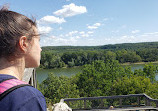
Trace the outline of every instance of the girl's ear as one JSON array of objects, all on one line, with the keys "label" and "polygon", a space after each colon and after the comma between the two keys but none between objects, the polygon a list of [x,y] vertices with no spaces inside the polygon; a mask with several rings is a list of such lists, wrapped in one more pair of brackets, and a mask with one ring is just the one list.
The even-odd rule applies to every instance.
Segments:
[{"label": "girl's ear", "polygon": [[26,53],[29,45],[28,42],[27,37],[25,36],[21,36],[23,37],[20,37],[18,45],[19,45],[19,49],[24,53]]}]

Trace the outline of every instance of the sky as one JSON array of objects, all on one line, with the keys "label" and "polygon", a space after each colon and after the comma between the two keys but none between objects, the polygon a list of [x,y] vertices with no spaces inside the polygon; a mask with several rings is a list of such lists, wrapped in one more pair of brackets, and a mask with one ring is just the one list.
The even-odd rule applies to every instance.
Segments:
[{"label": "sky", "polygon": [[9,4],[10,10],[18,12],[25,15],[29,17],[36,17],[39,33],[41,34],[41,38],[40,42],[41,46],[84,46],[97,46],[111,44],[129,43],[150,42],[158,42],[158,0],[0,0],[0,5]]}]

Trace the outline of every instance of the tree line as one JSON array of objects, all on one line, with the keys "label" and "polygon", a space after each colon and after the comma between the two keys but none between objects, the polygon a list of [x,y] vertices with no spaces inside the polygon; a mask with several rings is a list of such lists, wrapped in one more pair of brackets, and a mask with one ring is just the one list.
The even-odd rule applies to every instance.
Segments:
[{"label": "tree line", "polygon": [[102,49],[98,50],[98,49],[89,50],[85,50],[71,51],[69,50],[65,52],[61,51],[60,52],[56,52],[53,50],[43,50],[41,58],[41,63],[40,67],[43,68],[49,69],[54,68],[70,67],[77,66],[82,66],[86,64],[89,64],[96,60],[101,60],[105,61],[110,60],[118,60],[120,64],[121,63],[125,63],[130,62],[128,63],[145,62],[149,62],[158,61],[158,49],[156,48],[145,48],[139,49],[139,48],[136,50],[129,50],[125,49],[117,50]]},{"label": "tree line", "polygon": [[98,61],[94,61],[90,64],[87,64],[83,66],[82,72],[75,75],[71,77],[61,76],[55,76],[53,73],[49,74],[48,78],[41,83],[38,87],[38,88],[44,95],[46,97],[47,103],[51,102],[53,104],[58,102],[63,98],[72,98],[87,97],[104,96],[119,95],[136,94],[145,93],[155,99],[158,99],[158,81],[156,81],[155,77],[158,72],[158,66],[151,63],[145,64],[145,65],[142,71],[142,69],[138,69],[133,72],[130,66],[124,67],[123,68],[117,60],[109,60],[105,61],[101,60],[96,60]]},{"label": "tree line", "polygon": [[148,49],[154,48],[158,48],[158,42],[144,42],[140,43],[129,43],[117,44],[113,44],[98,46],[46,46],[41,48],[45,51],[46,51],[50,50],[54,52],[63,52],[72,51],[76,51],[91,50],[100,50],[104,49],[109,50],[123,50],[121,49],[130,50],[134,50],[143,49],[150,48]]}]

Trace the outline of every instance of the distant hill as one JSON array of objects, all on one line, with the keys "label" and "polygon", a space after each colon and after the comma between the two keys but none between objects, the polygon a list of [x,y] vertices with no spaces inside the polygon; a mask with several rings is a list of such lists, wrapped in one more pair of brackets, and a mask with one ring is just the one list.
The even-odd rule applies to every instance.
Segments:
[{"label": "distant hill", "polygon": [[112,49],[110,50],[114,49],[118,49],[116,50],[123,49],[133,50],[137,49],[152,48],[158,48],[158,42],[145,42],[141,43],[128,43],[120,44],[110,45],[106,45],[99,47],[102,49]]},{"label": "distant hill", "polygon": [[112,45],[94,46],[54,46],[42,47],[43,50],[41,54],[41,66],[39,67],[51,69],[52,68],[70,67],[77,66],[82,66],[86,64],[89,64],[96,60],[104,60],[102,61],[111,60],[118,60],[120,64],[121,63],[125,63],[148,62],[153,62],[158,61],[158,42],[146,42],[142,43],[132,43],[116,44]]},{"label": "distant hill", "polygon": [[158,48],[158,42],[145,42],[141,43],[129,43],[117,44],[113,44],[98,46],[48,46],[42,47],[42,50],[45,51],[47,50],[48,52],[49,50],[62,52],[69,51],[79,51],[77,50],[81,51],[84,50],[82,51],[87,50],[104,50],[102,49],[106,50],[104,49],[111,50],[119,50],[123,49],[128,50],[135,50],[147,48]]}]

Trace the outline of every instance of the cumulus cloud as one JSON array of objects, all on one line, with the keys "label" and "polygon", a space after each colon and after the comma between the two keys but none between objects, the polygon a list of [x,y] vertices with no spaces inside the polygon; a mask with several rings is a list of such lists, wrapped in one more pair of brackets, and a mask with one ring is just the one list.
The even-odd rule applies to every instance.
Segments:
[{"label": "cumulus cloud", "polygon": [[48,26],[38,26],[39,33],[45,33],[43,34],[51,32],[51,31],[54,29]]},{"label": "cumulus cloud", "polygon": [[104,40],[104,44],[109,44],[124,43],[132,43],[145,42],[149,42],[158,41],[158,32],[154,32],[152,33],[146,33],[139,35],[133,35],[135,36],[131,35],[126,35],[118,37],[115,37],[107,38]]},{"label": "cumulus cloud", "polygon": [[45,38],[43,39],[45,40],[41,40],[42,42],[41,46],[55,46],[68,45],[75,45],[77,41],[77,38],[73,37],[67,38],[59,36],[56,36],[52,35],[52,36]]},{"label": "cumulus cloud", "polygon": [[151,33],[145,33],[141,35],[142,39],[146,39],[148,41],[158,41],[158,32],[155,32]]},{"label": "cumulus cloud", "polygon": [[91,26],[88,26],[88,29],[96,29],[100,26],[102,25],[100,23],[96,23]]},{"label": "cumulus cloud", "polygon": [[83,37],[87,37],[91,36],[87,33],[80,35]]},{"label": "cumulus cloud", "polygon": [[134,33],[139,33],[141,31],[139,30],[134,30],[130,33],[136,34]]},{"label": "cumulus cloud", "polygon": [[93,34],[95,32],[90,31],[86,32],[89,34]]},{"label": "cumulus cloud", "polygon": [[68,5],[65,5],[61,8],[63,9],[58,10],[52,14],[58,15],[56,16],[67,17],[74,16],[80,14],[88,12],[87,11],[86,7],[84,6],[78,6],[73,3],[72,3]]},{"label": "cumulus cloud", "polygon": [[72,31],[68,33],[64,36],[70,37],[71,36],[73,36],[79,32],[77,31]]},{"label": "cumulus cloud", "polygon": [[82,31],[80,33],[81,38],[82,37],[88,37],[92,36],[93,32],[91,31],[86,32]]},{"label": "cumulus cloud", "polygon": [[78,31],[73,31],[69,32],[69,35],[72,35],[78,33]]},{"label": "cumulus cloud", "polygon": [[43,38],[40,38],[45,40],[41,40],[42,46],[46,46],[44,45],[50,46],[48,45],[53,46],[70,45],[75,45],[73,46],[81,45],[79,46],[90,45],[88,46],[93,45],[101,45],[121,43],[132,43],[145,42],[149,42],[158,41],[158,32],[153,32],[147,33],[136,35],[125,35],[121,36],[105,37],[101,39],[95,38],[90,38],[91,34],[93,34],[93,32],[91,31],[87,32],[83,31],[70,31],[72,32],[67,33],[73,36],[65,37],[67,36],[60,34],[62,35],[56,36],[51,36]]},{"label": "cumulus cloud", "polygon": [[154,32],[152,33],[144,33],[144,35],[158,35],[158,32]]},{"label": "cumulus cloud", "polygon": [[67,37],[72,37],[79,38],[84,37],[88,37],[93,36],[91,35],[95,32],[89,31],[87,32],[83,31],[72,31],[64,35]]},{"label": "cumulus cloud", "polygon": [[82,34],[86,34],[85,33],[84,31],[82,31],[78,33]]},{"label": "cumulus cloud", "polygon": [[49,16],[45,16],[38,21],[38,24],[48,24],[53,23],[51,24],[55,23],[60,24],[67,21],[64,20],[64,18],[54,17],[56,16],[51,16],[47,15]]}]

